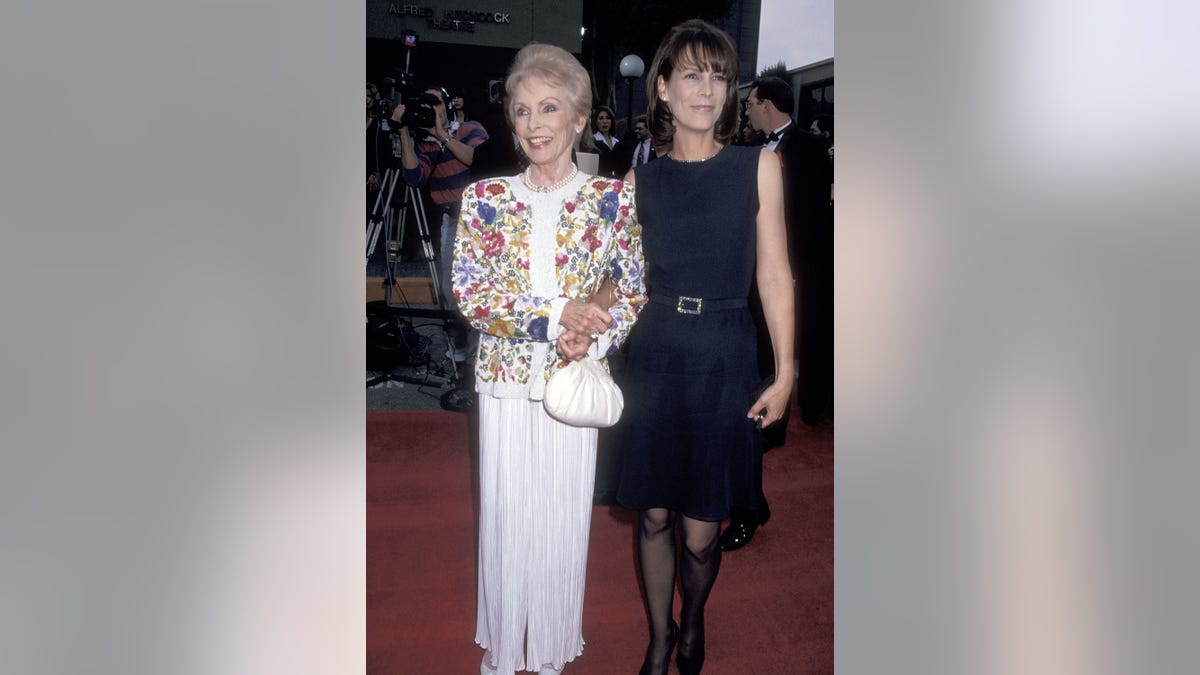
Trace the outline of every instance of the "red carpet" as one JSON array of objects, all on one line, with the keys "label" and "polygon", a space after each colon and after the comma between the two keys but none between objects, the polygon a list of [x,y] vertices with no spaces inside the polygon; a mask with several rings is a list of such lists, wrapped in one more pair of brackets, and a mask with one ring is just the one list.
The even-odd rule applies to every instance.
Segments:
[{"label": "red carpet", "polygon": [[[369,675],[420,673],[477,674],[482,651],[474,645],[475,609],[475,497],[472,419],[461,414],[429,410],[380,410],[367,413],[367,671]],[[833,673],[833,427],[808,429],[792,414],[787,444],[764,456],[764,484],[773,515],[747,548],[726,554],[706,611],[707,653],[704,673],[714,675]],[[649,635],[638,586],[634,547],[634,514],[618,507],[596,507],[593,512],[584,618],[585,653],[565,668],[564,675],[634,675],[640,666]]]}]

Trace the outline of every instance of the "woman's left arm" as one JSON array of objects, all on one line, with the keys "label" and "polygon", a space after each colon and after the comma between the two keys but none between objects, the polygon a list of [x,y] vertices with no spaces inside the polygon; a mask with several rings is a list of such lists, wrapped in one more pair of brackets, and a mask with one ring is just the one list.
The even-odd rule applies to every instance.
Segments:
[{"label": "woman's left arm", "polygon": [[785,223],[782,175],[779,160],[774,154],[764,148],[759,155],[758,174],[759,210],[756,223],[757,245],[756,279],[775,361],[775,381],[763,393],[747,413],[747,418],[754,419],[766,408],[762,421],[764,427],[782,418],[787,408],[794,378],[793,347],[795,321],[793,276],[788,259],[787,232]]}]

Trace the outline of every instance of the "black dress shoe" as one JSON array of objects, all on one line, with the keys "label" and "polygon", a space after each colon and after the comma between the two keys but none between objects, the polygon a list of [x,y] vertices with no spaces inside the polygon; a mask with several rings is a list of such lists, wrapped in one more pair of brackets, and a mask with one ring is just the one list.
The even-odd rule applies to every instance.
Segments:
[{"label": "black dress shoe", "polygon": [[747,513],[740,513],[733,518],[729,526],[719,538],[719,544],[722,551],[731,551],[739,549],[750,543],[758,526],[764,524],[770,519],[771,511],[765,501],[762,506],[754,512]]},{"label": "black dress shoe", "polygon": [[722,551],[731,551],[739,549],[743,547],[750,542],[757,527],[757,525],[749,521],[741,520],[737,520],[732,522],[720,537],[719,542]]},{"label": "black dress shoe", "polygon": [[[668,637],[668,647],[663,664],[662,675],[666,675],[669,667],[670,657],[671,653],[674,649],[678,635],[678,626],[672,618],[670,626],[670,631]],[[658,675],[651,671],[650,661],[652,656],[653,644],[653,639],[648,647],[644,661],[638,675]]]},{"label": "black dress shoe", "polygon": [[703,628],[702,626],[689,649],[685,649],[684,642],[680,641],[676,657],[676,662],[680,675],[700,675],[705,656],[705,645]]},{"label": "black dress shoe", "polygon": [[704,660],[704,645],[702,641],[699,646],[690,655],[686,655],[681,648],[676,655],[676,662],[680,675],[698,675],[701,671]]}]

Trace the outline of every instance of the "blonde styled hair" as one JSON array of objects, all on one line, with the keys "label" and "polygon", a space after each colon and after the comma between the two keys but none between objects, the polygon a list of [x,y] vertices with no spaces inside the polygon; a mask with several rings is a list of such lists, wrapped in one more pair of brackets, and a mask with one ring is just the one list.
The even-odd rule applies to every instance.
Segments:
[{"label": "blonde styled hair", "polygon": [[[575,57],[561,47],[540,43],[530,43],[518,51],[505,81],[506,100],[504,106],[506,118],[510,126],[514,127],[511,103],[515,89],[529,77],[537,77],[553,87],[560,89],[564,100],[574,114],[590,121],[592,95],[590,78],[586,70]],[[590,129],[585,126],[585,133]]]}]

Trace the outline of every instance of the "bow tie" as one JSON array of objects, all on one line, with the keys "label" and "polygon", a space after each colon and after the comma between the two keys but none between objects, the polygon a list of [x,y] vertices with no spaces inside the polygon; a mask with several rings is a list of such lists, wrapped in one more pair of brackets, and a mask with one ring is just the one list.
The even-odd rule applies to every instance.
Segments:
[{"label": "bow tie", "polygon": [[781,134],[775,132],[771,132],[767,137],[767,142],[773,142],[777,141],[781,139]]}]

